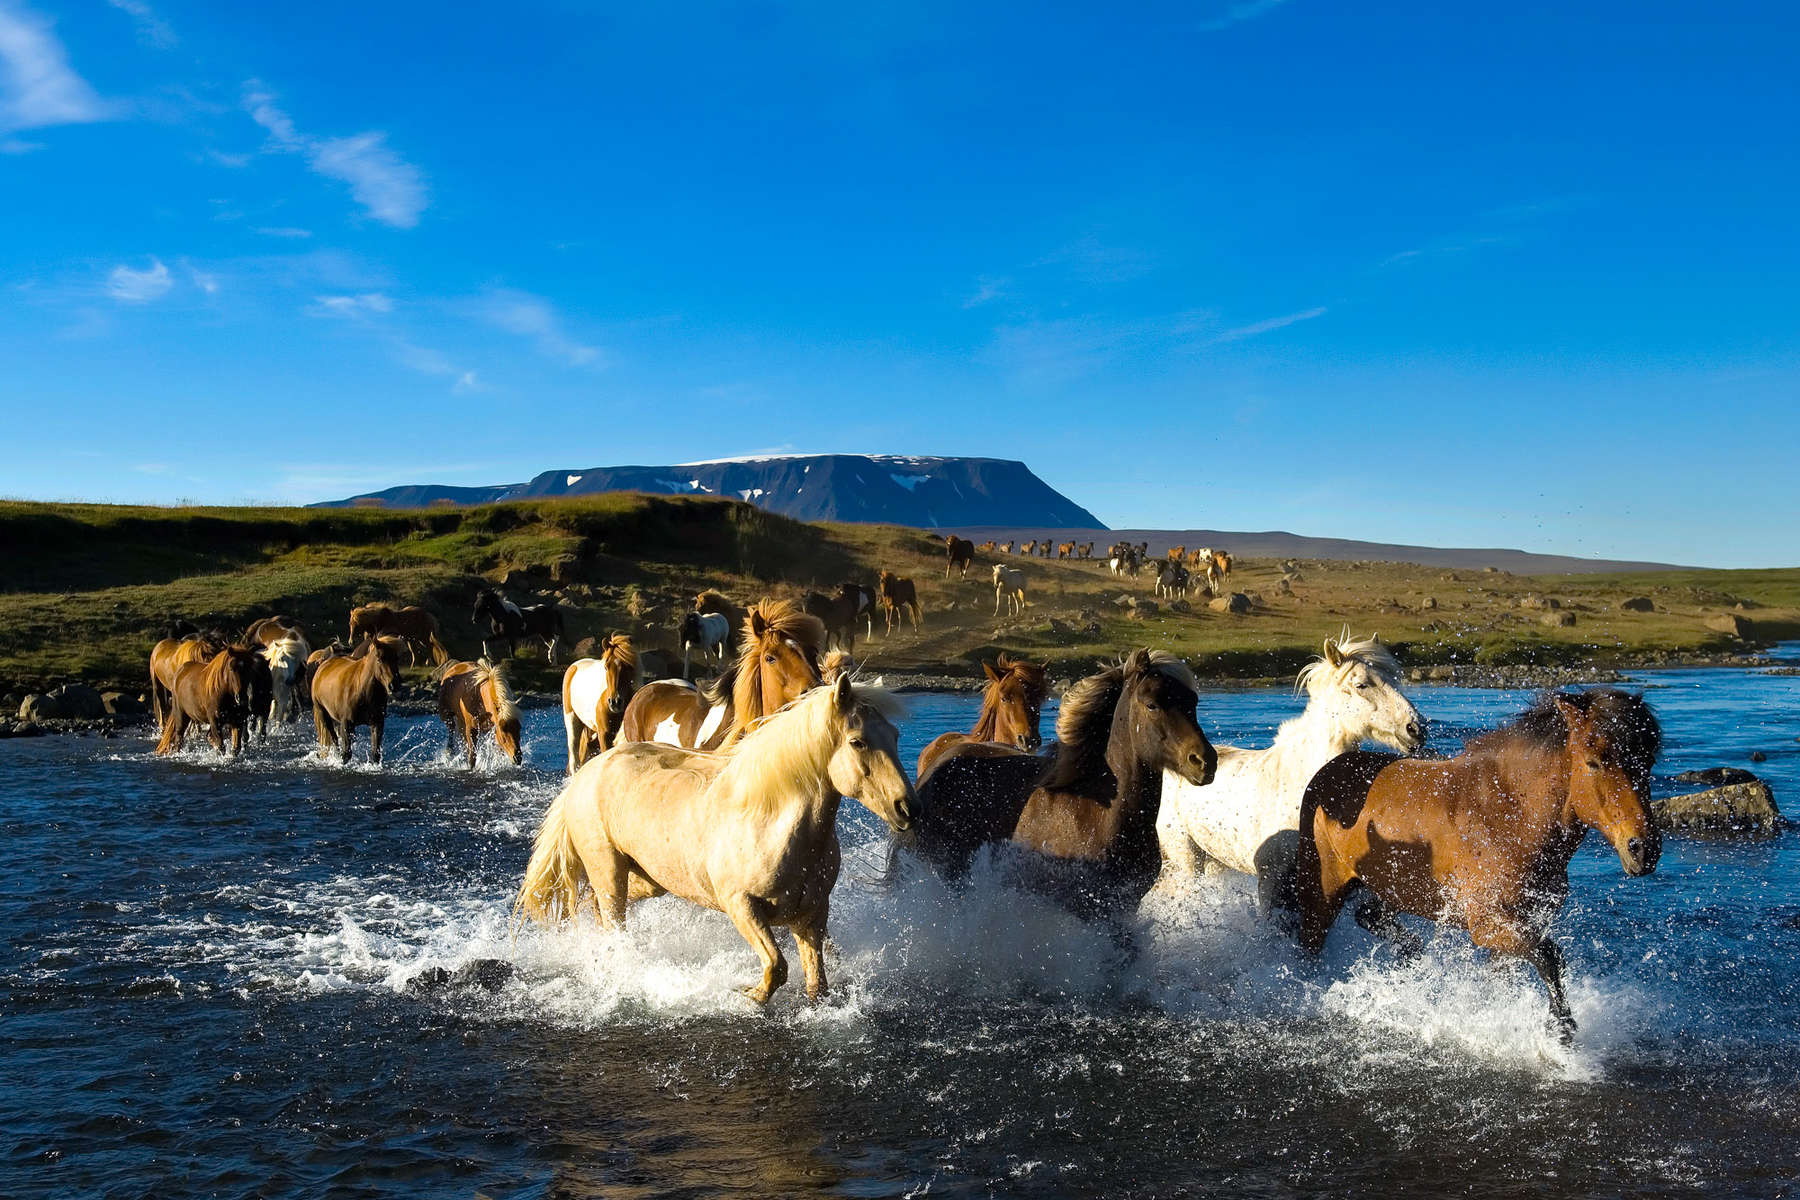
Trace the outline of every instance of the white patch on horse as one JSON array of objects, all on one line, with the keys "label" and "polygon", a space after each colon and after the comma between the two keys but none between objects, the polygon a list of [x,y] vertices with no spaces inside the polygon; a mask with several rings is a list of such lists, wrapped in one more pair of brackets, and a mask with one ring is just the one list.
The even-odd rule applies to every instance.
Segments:
[{"label": "white patch on horse", "polygon": [[695,747],[705,746],[709,740],[717,731],[723,722],[730,706],[725,702],[711,707],[696,736],[694,744]]},{"label": "white patch on horse", "polygon": [[650,740],[657,743],[679,746],[683,745],[680,739],[680,722],[677,717],[669,716],[657,725]]}]

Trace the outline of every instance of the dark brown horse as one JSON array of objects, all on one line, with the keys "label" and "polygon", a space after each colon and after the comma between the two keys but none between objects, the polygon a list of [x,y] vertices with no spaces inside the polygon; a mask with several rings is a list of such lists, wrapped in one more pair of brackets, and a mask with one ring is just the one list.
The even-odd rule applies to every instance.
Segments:
[{"label": "dark brown horse", "polygon": [[433,664],[441,666],[450,656],[440,640],[438,621],[428,610],[418,606],[398,607],[377,603],[360,606],[352,610],[349,619],[349,641],[354,647],[366,638],[388,635],[403,638],[409,645],[420,644],[426,646]]},{"label": "dark brown horse", "polygon": [[1546,984],[1554,1024],[1567,1042],[1576,1026],[1563,992],[1560,953],[1544,932],[1567,898],[1569,861],[1591,827],[1606,836],[1628,876],[1650,874],[1660,856],[1660,836],[1649,809],[1650,772],[1660,748],[1660,727],[1643,697],[1611,689],[1546,697],[1511,724],[1471,740],[1459,756],[1446,760],[1420,760],[1356,751],[1334,758],[1314,776],[1301,801],[1299,846],[1292,887],[1303,951],[1316,955],[1350,893],[1359,884],[1371,894],[1355,913],[1359,924],[1416,949],[1416,938],[1397,923],[1396,911],[1459,925],[1484,949],[1530,962]]},{"label": "dark brown horse", "polygon": [[864,616],[867,604],[874,598],[869,590],[851,582],[841,583],[835,594],[829,595],[815,591],[806,593],[802,600],[802,607],[805,612],[818,618],[825,627],[828,647],[834,642],[846,652],[854,652],[856,626]]},{"label": "dark brown horse", "polygon": [[975,726],[968,734],[944,733],[921,750],[915,777],[921,786],[934,765],[954,747],[962,747],[962,753],[975,753],[974,746],[989,746],[993,753],[1035,754],[1041,746],[1040,724],[1042,708],[1049,692],[1045,666],[1001,654],[996,661],[982,662],[989,681]]},{"label": "dark brown horse", "polygon": [[467,765],[471,770],[477,765],[477,744],[480,737],[491,731],[499,749],[516,765],[522,761],[520,714],[501,669],[485,663],[455,662],[446,665],[440,676],[437,712],[447,731],[447,751],[454,755],[460,747],[465,748]]},{"label": "dark brown horse", "polygon": [[216,752],[227,753],[225,733],[230,732],[230,754],[234,756],[242,751],[254,701],[253,682],[259,665],[267,667],[252,648],[242,645],[224,647],[205,661],[189,660],[176,669],[171,685],[168,712],[155,752],[166,755],[180,749],[190,726],[200,724],[209,726],[208,736]]},{"label": "dark brown horse", "polygon": [[885,616],[887,633],[891,635],[899,625],[903,615],[910,615],[912,627],[916,633],[920,625],[922,612],[913,579],[898,576],[884,569],[879,573],[877,591],[878,599]]},{"label": "dark brown horse", "polygon": [[990,757],[952,753],[943,759],[920,789],[921,804],[911,844],[917,854],[953,881],[966,875],[976,851],[988,843],[1010,843],[1026,852],[1027,884],[1050,895],[1082,917],[1115,917],[1134,908],[1153,884],[1162,863],[1155,830],[1166,769],[1199,786],[1212,781],[1217,755],[1196,721],[1197,690],[1192,673],[1175,655],[1139,649],[1122,663],[1079,682],[1065,698],[1056,723],[1059,741],[1048,756],[1021,755]]},{"label": "dark brown horse", "polygon": [[407,643],[401,636],[383,635],[347,655],[326,659],[315,668],[312,684],[313,715],[321,754],[329,753],[335,746],[341,762],[349,762],[354,728],[361,723],[370,726],[370,763],[379,765],[389,696],[398,677],[400,652]]},{"label": "dark brown horse", "polygon": [[973,542],[955,535],[946,535],[945,542],[947,560],[945,576],[948,579],[952,572],[958,572],[960,578],[966,579],[967,572],[973,561],[975,547]]}]

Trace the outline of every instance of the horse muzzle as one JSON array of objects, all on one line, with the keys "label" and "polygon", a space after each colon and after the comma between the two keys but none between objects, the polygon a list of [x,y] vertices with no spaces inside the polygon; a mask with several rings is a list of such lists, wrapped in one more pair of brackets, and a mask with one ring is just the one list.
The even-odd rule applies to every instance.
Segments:
[{"label": "horse muzzle", "polygon": [[1215,778],[1217,762],[1217,753],[1210,743],[1205,743],[1203,750],[1189,751],[1176,768],[1176,772],[1188,782],[1197,786],[1208,786]]},{"label": "horse muzzle", "polygon": [[1036,733],[1027,733],[1019,736],[1014,740],[1017,748],[1028,753],[1035,753],[1039,751],[1042,745],[1042,737]]},{"label": "horse muzzle", "polygon": [[912,828],[916,813],[916,801],[909,797],[903,797],[894,804],[893,811],[893,817],[889,822],[890,827],[896,832],[904,833]]},{"label": "horse muzzle", "polygon": [[1653,834],[1647,837],[1631,837],[1619,852],[1622,866],[1626,874],[1631,877],[1641,877],[1654,873],[1660,858],[1661,846],[1660,837]]}]

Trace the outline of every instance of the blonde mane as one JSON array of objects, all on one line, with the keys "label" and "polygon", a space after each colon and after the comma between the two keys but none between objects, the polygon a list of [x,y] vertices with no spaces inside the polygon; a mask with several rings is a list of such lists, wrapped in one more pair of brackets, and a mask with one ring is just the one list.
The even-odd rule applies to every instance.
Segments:
[{"label": "blonde mane", "polygon": [[[779,802],[785,788],[820,779],[843,737],[847,716],[836,705],[836,685],[819,686],[770,716],[762,718],[749,731],[741,731],[727,763],[711,787],[712,794],[750,809],[771,809]],[[872,685],[852,683],[851,687],[857,706],[896,724],[905,717],[905,705],[896,695]]]},{"label": "blonde mane", "polygon": [[494,707],[492,718],[496,724],[516,723],[521,719],[514,695],[505,676],[504,664],[496,665],[483,660],[473,671],[478,689],[491,685],[493,692],[491,699]]},{"label": "blonde mane", "polygon": [[[765,598],[749,610],[745,617],[743,646],[729,673],[734,726],[726,745],[736,743],[750,722],[770,714],[769,698],[762,695],[759,660],[767,649],[784,642],[794,642],[812,673],[812,680],[815,685],[820,681],[820,659],[826,638],[825,626],[819,618],[805,612],[792,600]],[[727,677],[723,673],[715,685],[715,693],[722,699]],[[760,635],[754,630],[759,618],[765,627]]]},{"label": "blonde mane", "polygon": [[[1390,650],[1375,633],[1365,639],[1353,640],[1347,626],[1337,638],[1327,640],[1325,653],[1308,662],[1296,676],[1296,693],[1309,693],[1348,663],[1360,664],[1389,683],[1396,685],[1400,682],[1400,665]],[[1330,662],[1330,652],[1334,649],[1343,661],[1337,664]]]}]

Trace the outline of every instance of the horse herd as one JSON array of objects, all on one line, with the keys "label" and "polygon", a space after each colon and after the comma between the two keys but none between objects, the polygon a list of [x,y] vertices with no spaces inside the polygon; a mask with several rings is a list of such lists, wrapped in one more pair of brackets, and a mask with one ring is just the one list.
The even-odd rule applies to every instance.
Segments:
[{"label": "horse herd", "polygon": [[[1190,668],[1170,653],[1142,648],[1068,686],[1048,745],[1039,730],[1051,687],[1045,666],[1003,654],[985,664],[986,688],[974,728],[933,739],[909,771],[898,755],[899,700],[858,677],[848,638],[829,650],[833,627],[810,604],[765,598],[742,610],[718,592],[703,592],[680,621],[682,637],[722,664],[714,679],[642,681],[630,637],[613,633],[564,671],[561,695],[568,781],[547,810],[526,869],[515,913],[547,924],[574,916],[585,904],[605,926],[618,926],[632,902],[667,892],[725,913],[763,961],[762,977],[745,992],[764,1002],[788,974],[772,929],[793,930],[811,996],[827,990],[821,949],[840,858],[835,821],[842,797],[860,801],[892,830],[890,869],[912,860],[959,885],[986,848],[1018,886],[1048,895],[1084,919],[1108,922],[1128,945],[1127,918],[1148,896],[1181,894],[1209,871],[1253,876],[1263,910],[1316,955],[1340,911],[1354,896],[1356,922],[1413,953],[1419,939],[1396,918],[1403,913],[1459,925],[1490,952],[1527,960],[1543,977],[1556,1030],[1573,1036],[1557,949],[1544,932],[1568,892],[1567,864],[1589,828],[1600,831],[1631,876],[1654,870],[1661,845],[1647,802],[1661,731],[1643,697],[1609,689],[1547,695],[1511,724],[1472,739],[1456,758],[1423,758],[1426,722],[1402,690],[1399,664],[1377,639],[1333,638],[1297,678],[1308,703],[1263,749],[1213,746],[1200,724],[1200,692]],[[355,726],[369,727],[371,762],[379,762],[387,704],[404,656],[421,646],[437,664],[438,708],[450,749],[474,765],[482,738],[520,761],[520,714],[500,669],[448,658],[434,619],[425,610],[367,605],[350,614],[355,648],[311,651],[298,623],[270,616],[228,641],[200,634],[164,639],[150,654],[160,753],[172,752],[197,725],[234,754],[270,721],[292,720],[309,694],[321,753],[348,759]],[[875,590],[846,583],[828,607],[838,630],[905,602],[886,572]],[[561,625],[511,621],[529,609],[478,601],[491,638],[537,637],[552,655]]]}]

